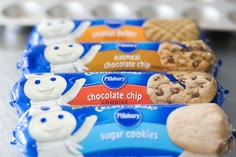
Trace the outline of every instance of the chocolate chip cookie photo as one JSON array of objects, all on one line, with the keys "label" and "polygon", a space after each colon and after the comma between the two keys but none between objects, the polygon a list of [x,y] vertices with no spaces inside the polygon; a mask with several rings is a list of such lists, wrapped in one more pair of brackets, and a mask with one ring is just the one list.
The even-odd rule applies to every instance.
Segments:
[{"label": "chocolate chip cookie photo", "polygon": [[213,76],[211,74],[200,72],[174,72],[169,75],[174,78],[174,81],[170,79],[167,75],[161,74],[155,74],[151,76],[148,80],[147,87],[147,93],[154,104],[155,103],[173,104],[180,103],[187,103],[191,104],[198,103],[206,103],[211,102],[211,101],[215,96],[217,92],[217,83]]}]

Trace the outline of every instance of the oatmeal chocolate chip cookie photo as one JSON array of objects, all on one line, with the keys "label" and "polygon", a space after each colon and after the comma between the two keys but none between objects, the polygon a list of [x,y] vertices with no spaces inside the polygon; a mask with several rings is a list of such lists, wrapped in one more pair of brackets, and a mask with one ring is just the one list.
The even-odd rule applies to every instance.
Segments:
[{"label": "oatmeal chocolate chip cookie photo", "polygon": [[147,87],[147,93],[154,104],[155,103],[174,104],[183,103],[187,103],[191,104],[198,103],[206,103],[211,102],[215,96],[217,92],[217,83],[213,76],[211,74],[200,72],[173,72],[171,76],[175,80],[171,80],[167,75],[159,74],[155,74],[151,76],[148,80]]},{"label": "oatmeal chocolate chip cookie photo", "polygon": [[200,40],[195,40],[193,41],[188,41],[179,43],[167,42],[163,42],[160,46],[158,52],[158,53],[160,57],[160,62],[163,67],[169,71],[195,71],[212,72],[214,64],[216,63],[216,58],[212,50],[211,49],[204,41]]}]

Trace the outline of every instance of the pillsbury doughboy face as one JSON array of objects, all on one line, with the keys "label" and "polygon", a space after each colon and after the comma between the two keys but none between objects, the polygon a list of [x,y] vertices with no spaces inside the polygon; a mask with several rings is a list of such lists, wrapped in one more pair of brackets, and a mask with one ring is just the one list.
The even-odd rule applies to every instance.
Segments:
[{"label": "pillsbury doughboy face", "polygon": [[[75,117],[70,112],[64,111],[60,109],[54,111],[52,108],[48,107],[43,107],[41,108],[42,112],[41,113],[34,115],[32,115],[32,117],[29,123],[29,132],[32,137],[38,142],[49,142],[68,139],[67,138],[69,137],[76,127],[76,122],[77,124]],[[49,111],[52,110],[51,112]]]},{"label": "pillsbury doughboy face", "polygon": [[24,91],[27,97],[33,101],[39,102],[40,101],[48,101],[58,99],[60,98],[63,92],[66,88],[67,84],[66,80],[62,77],[58,75],[55,75],[51,73],[47,73],[49,74],[37,75],[33,75],[35,74],[30,75],[26,75],[27,80],[24,86]]},{"label": "pillsbury doughboy face", "polygon": [[58,64],[72,63],[77,61],[84,51],[84,49],[82,45],[80,44],[69,43],[67,44],[61,44],[49,46],[47,46],[44,52],[44,55],[45,57],[50,63],[55,65]]},{"label": "pillsbury doughboy face", "polygon": [[67,35],[69,35],[74,28],[75,26],[74,22],[72,20],[64,19],[54,19],[56,20],[52,20],[45,22],[41,23],[37,28],[38,32],[43,36],[41,37],[48,38],[59,37]]}]

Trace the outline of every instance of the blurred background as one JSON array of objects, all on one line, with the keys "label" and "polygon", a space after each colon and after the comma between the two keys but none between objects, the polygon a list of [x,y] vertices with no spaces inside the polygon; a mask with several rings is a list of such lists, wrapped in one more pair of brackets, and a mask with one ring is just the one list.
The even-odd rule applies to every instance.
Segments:
[{"label": "blurred background", "polygon": [[[223,108],[228,115],[235,129],[236,127],[236,41],[236,0],[119,0],[67,0],[52,0],[48,1],[44,0],[0,0],[0,76],[0,140],[0,157],[19,157],[20,155],[14,148],[10,146],[9,141],[11,141],[12,130],[16,124],[18,119],[14,110],[8,105],[9,99],[9,93],[14,84],[20,77],[20,73],[16,69],[16,63],[21,60],[21,56],[26,46],[26,42],[33,25],[37,24],[39,21],[50,18],[74,18],[78,19],[83,18],[140,18],[142,17],[171,19],[183,17],[189,17],[195,19],[198,23],[201,30],[205,33],[208,40],[218,59],[224,61],[219,70],[217,78],[224,88],[230,91],[226,98]],[[236,146],[228,156],[236,157]]]}]

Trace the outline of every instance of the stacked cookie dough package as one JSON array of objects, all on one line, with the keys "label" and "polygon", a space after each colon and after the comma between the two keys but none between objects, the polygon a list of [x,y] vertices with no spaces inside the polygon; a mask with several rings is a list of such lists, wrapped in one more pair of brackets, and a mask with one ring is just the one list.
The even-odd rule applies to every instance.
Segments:
[{"label": "stacked cookie dough package", "polygon": [[218,157],[227,156],[233,146],[233,129],[227,116],[221,108],[225,98],[225,91],[213,75],[216,62],[216,57],[195,22],[190,19],[165,20],[161,19],[102,19],[84,20],[56,19],[55,20],[45,21],[34,27],[21,60],[17,65],[22,74],[21,78],[15,85],[10,93],[11,103],[20,117],[19,122],[13,132],[12,144],[27,157],[145,157]]}]

